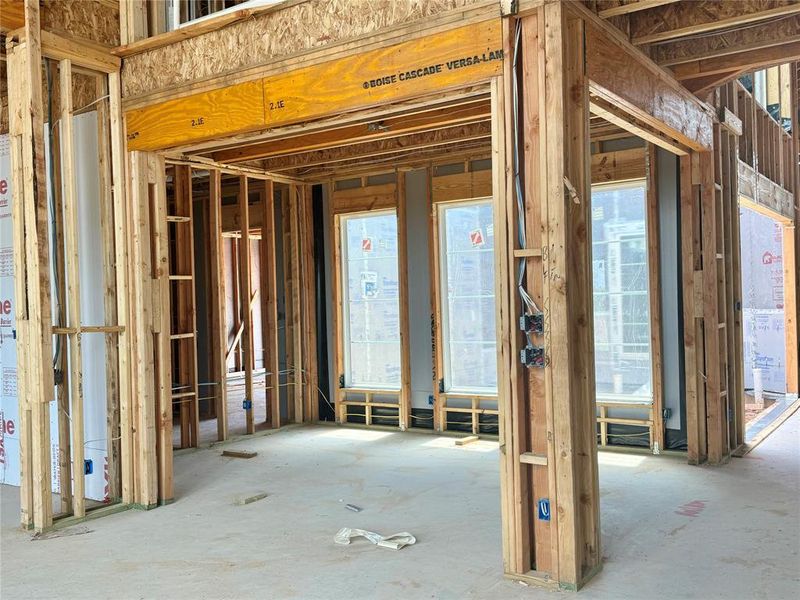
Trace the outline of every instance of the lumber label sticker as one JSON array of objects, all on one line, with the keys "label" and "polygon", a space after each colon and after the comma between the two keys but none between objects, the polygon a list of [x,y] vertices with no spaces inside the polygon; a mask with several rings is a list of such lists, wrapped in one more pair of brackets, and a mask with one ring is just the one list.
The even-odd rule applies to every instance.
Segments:
[{"label": "lumber label sticker", "polygon": [[263,127],[264,113],[262,86],[261,81],[251,81],[204,93],[164,102],[160,104],[126,113],[128,149],[151,151],[240,132],[249,131]]},{"label": "lumber label sticker", "polygon": [[263,129],[291,124],[488,81],[491,77],[501,74],[503,62],[501,19],[494,19],[306,67],[257,80],[167,101],[126,113],[128,149],[151,151]]}]

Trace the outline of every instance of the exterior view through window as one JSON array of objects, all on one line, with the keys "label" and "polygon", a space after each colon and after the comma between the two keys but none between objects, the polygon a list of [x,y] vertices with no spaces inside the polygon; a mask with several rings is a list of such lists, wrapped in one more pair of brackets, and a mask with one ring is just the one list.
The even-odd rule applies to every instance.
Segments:
[{"label": "exterior view through window", "polygon": [[442,330],[445,392],[472,392],[495,394],[497,389],[497,369],[494,285],[494,237],[492,203],[488,200],[439,204],[439,219],[442,313]]},{"label": "exterior view through window", "polygon": [[343,216],[341,225],[344,354],[345,386],[349,388],[400,389],[401,379],[401,357],[399,311],[398,247],[397,220],[395,210]]},{"label": "exterior view through window", "polygon": [[651,337],[649,308],[648,263],[646,225],[646,196],[645,181],[594,186],[592,192],[592,241],[596,392],[598,400],[617,401],[652,401]]}]

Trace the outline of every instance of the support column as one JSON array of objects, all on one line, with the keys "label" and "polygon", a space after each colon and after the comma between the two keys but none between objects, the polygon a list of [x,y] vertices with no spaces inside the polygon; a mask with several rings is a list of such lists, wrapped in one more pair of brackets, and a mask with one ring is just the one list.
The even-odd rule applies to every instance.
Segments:
[{"label": "support column", "polygon": [[[501,438],[505,569],[512,576],[564,589],[578,589],[600,569],[599,520],[591,272],[588,78],[585,74],[585,40],[583,20],[560,3],[548,4],[522,19],[515,67],[514,54],[515,24],[509,20],[504,86],[493,86],[496,213],[506,225],[502,241],[507,249],[498,252],[498,326],[501,332],[499,374],[503,418]],[[518,324],[522,312],[543,317],[544,331],[522,334]],[[529,345],[542,350],[542,358],[529,367],[520,364],[520,351]],[[520,215],[515,198],[522,191],[524,208]],[[523,261],[528,277],[519,280]],[[517,85],[510,84],[516,69]]]},{"label": "support column", "polygon": [[50,292],[50,262],[45,164],[44,127],[42,101],[42,59],[40,38],[39,3],[35,0],[25,0],[24,42],[16,44],[10,39],[7,46],[13,201],[15,292],[20,407],[21,521],[23,527],[41,531],[51,526],[53,521],[51,486],[51,452],[49,422],[50,403],[53,399],[54,379],[52,365],[52,322]]}]

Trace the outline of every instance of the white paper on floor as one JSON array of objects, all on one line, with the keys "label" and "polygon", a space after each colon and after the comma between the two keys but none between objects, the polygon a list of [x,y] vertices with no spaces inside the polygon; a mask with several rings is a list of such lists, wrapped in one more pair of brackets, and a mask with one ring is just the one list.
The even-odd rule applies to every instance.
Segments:
[{"label": "white paper on floor", "polygon": [[375,544],[382,547],[398,550],[408,545],[412,545],[416,542],[416,538],[411,534],[407,532],[402,532],[390,535],[385,537],[375,532],[359,529],[348,528],[344,527],[336,535],[334,539],[336,544],[345,545],[349,545],[352,538],[363,537]]}]

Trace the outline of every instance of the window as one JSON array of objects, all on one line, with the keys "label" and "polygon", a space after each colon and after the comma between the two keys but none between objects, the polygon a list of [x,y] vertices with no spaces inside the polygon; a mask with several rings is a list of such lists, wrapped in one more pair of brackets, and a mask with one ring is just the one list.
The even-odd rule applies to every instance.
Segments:
[{"label": "window", "polygon": [[491,199],[465,202],[439,204],[440,265],[442,348],[445,392],[460,392],[497,394],[497,355],[496,351],[493,213]]},{"label": "window", "polygon": [[341,263],[344,362],[345,388],[359,388],[400,390],[401,382],[401,365],[397,214],[394,210],[341,216]]},{"label": "window", "polygon": [[646,190],[644,180],[627,183],[594,186],[592,192],[593,297],[594,301],[596,388],[597,399],[620,401],[629,400],[652,400],[651,340],[646,222]]}]

